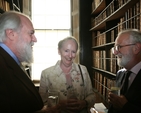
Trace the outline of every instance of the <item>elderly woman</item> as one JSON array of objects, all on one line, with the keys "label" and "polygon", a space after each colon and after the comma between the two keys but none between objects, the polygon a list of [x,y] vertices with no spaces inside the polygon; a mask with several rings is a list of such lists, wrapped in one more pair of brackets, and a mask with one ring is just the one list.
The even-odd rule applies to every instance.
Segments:
[{"label": "elderly woman", "polygon": [[[59,42],[58,45],[58,52],[61,57],[61,60],[56,63],[56,65],[55,65],[44,70],[43,70],[41,75],[39,91],[41,96],[44,103],[45,104],[49,103],[48,102],[48,90],[51,89],[56,89],[59,93],[59,101],[57,105],[61,112],[62,113],[86,113],[90,110],[88,108],[92,107],[94,104],[94,94],[89,74],[85,66],[81,65],[78,64],[73,62],[76,56],[78,49],[78,44],[75,38],[73,37],[67,37]],[[71,88],[72,89],[75,90],[75,98],[71,98],[69,97]]]}]

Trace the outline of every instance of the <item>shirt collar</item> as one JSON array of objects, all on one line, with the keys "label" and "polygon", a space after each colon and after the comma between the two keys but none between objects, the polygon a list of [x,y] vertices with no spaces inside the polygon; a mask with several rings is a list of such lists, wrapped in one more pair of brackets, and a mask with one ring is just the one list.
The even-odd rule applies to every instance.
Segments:
[{"label": "shirt collar", "polygon": [[17,63],[18,64],[20,65],[20,63],[18,59],[15,55],[10,49],[9,47],[4,44],[5,43],[0,42],[0,47],[1,47],[14,59]]},{"label": "shirt collar", "polygon": [[131,71],[136,74],[140,71],[141,67],[141,61],[133,67],[130,71]]},{"label": "shirt collar", "polygon": [[[58,60],[54,68],[54,70],[57,70],[58,75],[61,75],[63,72],[60,66],[60,64],[61,60]],[[76,70],[73,62],[72,64],[72,69],[69,71],[71,72],[75,70]]]}]

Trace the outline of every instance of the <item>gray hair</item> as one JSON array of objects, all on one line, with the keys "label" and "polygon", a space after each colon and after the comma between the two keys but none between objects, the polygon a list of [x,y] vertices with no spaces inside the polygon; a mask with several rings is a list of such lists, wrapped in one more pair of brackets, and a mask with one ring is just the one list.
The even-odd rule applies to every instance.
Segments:
[{"label": "gray hair", "polygon": [[73,40],[75,42],[77,49],[78,52],[78,48],[79,46],[77,41],[73,36],[69,36],[65,38],[64,39],[59,41],[58,45],[58,49],[61,49],[63,45],[63,43],[64,43],[69,40]]},{"label": "gray hair", "polygon": [[19,15],[24,15],[22,13],[14,11],[9,11],[7,12],[6,12],[0,16],[0,42],[4,42],[6,40],[6,36],[5,31],[7,29],[11,29],[16,31],[20,31],[21,26],[20,28],[21,24],[21,20]]},{"label": "gray hair", "polygon": [[121,31],[118,35],[119,36],[123,34],[129,34],[130,35],[129,39],[130,37],[130,41],[132,41],[134,43],[141,43],[141,31],[140,31],[137,29],[129,29]]}]

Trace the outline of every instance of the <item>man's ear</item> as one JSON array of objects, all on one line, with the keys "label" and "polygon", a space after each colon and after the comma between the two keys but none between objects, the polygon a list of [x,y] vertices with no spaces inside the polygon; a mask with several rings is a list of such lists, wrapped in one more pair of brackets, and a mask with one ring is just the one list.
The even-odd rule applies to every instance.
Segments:
[{"label": "man's ear", "polygon": [[13,30],[11,29],[6,29],[5,32],[7,38],[11,40],[14,40],[14,35],[15,35]]},{"label": "man's ear", "polygon": [[141,52],[141,43],[136,43],[134,49],[134,53],[137,54]]}]

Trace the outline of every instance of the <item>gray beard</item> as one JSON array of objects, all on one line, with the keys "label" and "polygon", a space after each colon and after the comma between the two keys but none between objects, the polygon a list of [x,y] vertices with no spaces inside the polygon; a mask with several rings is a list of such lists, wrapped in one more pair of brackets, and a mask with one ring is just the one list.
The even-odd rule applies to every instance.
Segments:
[{"label": "gray beard", "polygon": [[26,44],[22,43],[23,44],[19,43],[19,45],[17,45],[18,54],[18,58],[20,62],[25,62],[29,64],[31,64],[33,61],[33,54],[32,49],[30,44]]}]

